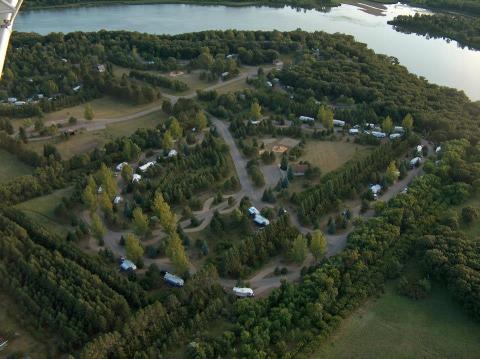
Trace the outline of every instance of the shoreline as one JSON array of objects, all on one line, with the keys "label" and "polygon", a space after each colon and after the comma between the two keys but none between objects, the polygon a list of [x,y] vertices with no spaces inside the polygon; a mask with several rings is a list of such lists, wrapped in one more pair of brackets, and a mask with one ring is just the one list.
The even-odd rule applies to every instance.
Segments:
[{"label": "shoreline", "polygon": [[86,8],[109,6],[130,5],[156,5],[160,4],[171,5],[186,5],[209,6],[243,7],[262,7],[281,8],[287,6],[294,8],[311,9],[333,8],[339,6],[344,3],[349,4],[354,3],[334,0],[333,3],[326,5],[316,4],[317,6],[306,7],[296,6],[287,2],[281,4],[277,4],[267,1],[248,1],[242,2],[228,1],[216,1],[212,0],[199,2],[194,0],[143,0],[139,1],[131,0],[115,0],[113,1],[101,1],[89,2],[91,1],[70,4],[66,4],[39,6],[27,6],[21,11],[25,12],[43,10],[68,9],[85,7]]}]

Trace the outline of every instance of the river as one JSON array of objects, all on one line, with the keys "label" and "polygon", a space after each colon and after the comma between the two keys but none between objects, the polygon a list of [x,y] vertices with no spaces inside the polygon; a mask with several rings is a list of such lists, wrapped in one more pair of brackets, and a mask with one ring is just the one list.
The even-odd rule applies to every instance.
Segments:
[{"label": "river", "polygon": [[299,28],[308,31],[320,30],[330,33],[340,32],[352,35],[359,41],[365,43],[376,52],[395,57],[412,72],[423,77],[434,83],[463,90],[473,100],[480,100],[480,51],[459,48],[455,41],[448,42],[441,39],[429,39],[423,36],[401,33],[394,30],[387,21],[401,14],[410,14],[427,11],[399,4],[385,6],[383,11],[363,11],[369,6],[343,4],[326,12],[311,10],[298,10],[291,8],[205,6],[173,4],[158,4],[156,5],[120,5],[27,11],[19,13],[15,26],[16,31],[30,31],[46,34],[51,32],[96,31],[101,29],[138,31],[159,34],[175,34],[208,30],[238,29],[243,30],[274,30],[287,31]]}]

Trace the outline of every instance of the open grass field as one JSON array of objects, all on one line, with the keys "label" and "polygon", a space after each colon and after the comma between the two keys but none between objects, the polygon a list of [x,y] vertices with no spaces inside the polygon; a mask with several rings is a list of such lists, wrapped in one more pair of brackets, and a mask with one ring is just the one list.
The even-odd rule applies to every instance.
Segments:
[{"label": "open grass field", "polygon": [[308,161],[314,166],[318,166],[321,170],[322,174],[324,174],[334,170],[342,166],[346,162],[356,156],[361,156],[369,151],[368,147],[359,145],[352,142],[340,141],[308,141],[304,149],[304,154],[299,159],[299,161]]},{"label": "open grass field", "polygon": [[64,159],[72,158],[72,156],[90,151],[97,147],[103,146],[107,141],[112,140],[118,137],[131,135],[139,128],[153,128],[166,119],[166,115],[162,112],[158,111],[142,117],[132,120],[114,123],[109,125],[107,124],[104,129],[82,132],[75,135],[66,140],[60,137],[43,141],[32,142],[28,143],[30,148],[40,153],[43,151],[43,144],[50,143],[55,145]]},{"label": "open grass field", "polygon": [[28,354],[30,358],[42,359],[47,358],[48,348],[48,338],[40,338],[43,331],[28,328],[24,325],[22,313],[18,311],[13,301],[4,293],[0,293],[0,336],[5,336],[9,341],[8,345],[4,351],[0,352],[0,358],[7,358],[16,353]]},{"label": "open grass field", "polygon": [[446,289],[434,283],[431,295],[424,300],[416,301],[397,295],[392,285],[388,287],[386,293],[376,300],[371,300],[363,307],[343,322],[332,339],[325,343],[311,358],[340,359],[354,358],[358,359],[383,358],[396,359],[411,358],[434,359],[452,358],[459,359],[475,359],[479,357],[480,349],[480,324],[473,321],[462,309],[459,304],[453,301]]},{"label": "open grass field", "polygon": [[0,183],[8,182],[19,176],[30,174],[32,173],[33,169],[19,160],[13,155],[4,150],[0,150]]},{"label": "open grass field", "polygon": [[68,230],[68,226],[62,224],[57,220],[54,212],[55,208],[60,202],[63,197],[68,197],[73,189],[69,188],[58,190],[50,194],[32,199],[18,204],[14,207],[24,212],[26,215],[44,225],[54,230],[59,234],[64,235]]},{"label": "open grass field", "polygon": [[66,121],[71,115],[81,120],[84,116],[85,105],[90,104],[94,113],[94,118],[103,119],[113,118],[128,115],[159,105],[162,100],[155,101],[151,103],[142,105],[132,105],[128,103],[120,101],[108,96],[106,96],[99,99],[96,99],[87,103],[63,109],[62,110],[46,114],[44,118],[45,123],[61,121]]}]

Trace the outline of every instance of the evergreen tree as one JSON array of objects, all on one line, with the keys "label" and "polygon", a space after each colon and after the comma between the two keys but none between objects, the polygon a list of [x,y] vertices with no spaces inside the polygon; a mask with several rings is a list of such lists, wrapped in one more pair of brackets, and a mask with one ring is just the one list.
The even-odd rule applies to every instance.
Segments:
[{"label": "evergreen tree", "polygon": [[111,200],[105,190],[101,195],[100,198],[100,205],[106,216],[107,215],[108,216],[113,214],[113,205]]},{"label": "evergreen tree", "polygon": [[93,120],[94,116],[94,113],[92,108],[91,105],[87,104],[84,109],[84,118],[89,121]]},{"label": "evergreen tree", "polygon": [[200,131],[206,128],[208,124],[208,121],[206,116],[204,112],[203,111],[199,111],[196,115],[195,122],[195,126],[198,131]]},{"label": "evergreen tree", "polygon": [[164,134],[162,141],[162,148],[168,150],[172,149],[173,145],[173,140],[172,135],[171,135],[169,130],[167,130]]},{"label": "evergreen tree", "polygon": [[183,132],[182,128],[180,125],[179,121],[174,117],[173,117],[170,123],[169,130],[171,134],[174,139],[177,139],[181,137]]},{"label": "evergreen tree", "polygon": [[127,234],[125,238],[125,247],[126,257],[136,263],[138,263],[142,258],[144,253],[144,249],[141,244],[139,240],[135,235],[131,234]]},{"label": "evergreen tree", "polygon": [[386,175],[386,179],[389,184],[393,184],[398,178],[400,173],[399,172],[395,164],[395,161],[391,161],[388,167],[387,168]]},{"label": "evergreen tree", "polygon": [[413,118],[411,114],[409,112],[404,118],[402,122],[402,126],[405,130],[408,133],[412,131],[413,129]]},{"label": "evergreen tree", "polygon": [[82,200],[83,202],[90,211],[90,212],[94,212],[96,210],[97,206],[97,190],[95,181],[93,177],[89,176],[87,180],[87,184],[83,192],[82,196]]},{"label": "evergreen tree", "polygon": [[334,114],[330,107],[325,107],[327,106],[322,105],[319,110],[318,114],[317,115],[317,119],[319,119],[325,129],[329,130],[333,128],[333,124]]},{"label": "evergreen tree", "polygon": [[164,229],[166,233],[170,235],[175,232],[176,228],[175,214],[171,210],[169,205],[165,201],[161,192],[157,191],[155,194],[152,206],[152,210],[155,215],[159,218],[160,223]]},{"label": "evergreen tree", "polygon": [[133,168],[128,164],[127,164],[122,167],[121,175],[124,181],[128,183],[129,183],[132,181],[133,175]]},{"label": "evergreen tree", "polygon": [[382,123],[382,130],[386,133],[388,134],[392,132],[394,127],[392,119],[391,120],[390,116],[387,116]]},{"label": "evergreen tree", "polygon": [[105,193],[107,193],[111,200],[114,196],[115,196],[118,190],[116,181],[111,170],[103,163],[102,162],[98,175],[99,184],[100,182]]},{"label": "evergreen tree", "polygon": [[326,254],[327,248],[327,242],[325,237],[323,233],[319,230],[316,230],[312,233],[312,237],[310,245],[310,250],[312,254],[316,261],[318,261]]},{"label": "evergreen tree", "polygon": [[135,231],[138,235],[142,236],[146,234],[148,230],[149,222],[148,224],[148,219],[146,215],[144,215],[140,207],[136,207],[133,211],[133,216],[132,220],[134,225]]},{"label": "evergreen tree", "polygon": [[262,115],[261,114],[261,106],[257,103],[259,102],[255,102],[251,104],[250,115],[254,120],[256,120],[260,119]]},{"label": "evergreen tree", "polygon": [[166,251],[167,255],[171,260],[176,272],[182,274],[186,273],[188,271],[189,263],[186,253],[179,236],[176,232],[172,232],[170,236],[167,247]]},{"label": "evergreen tree", "polygon": [[100,242],[98,243],[102,243],[106,230],[99,216],[95,213],[94,212],[91,216],[91,225],[90,227],[92,235]]},{"label": "evergreen tree", "polygon": [[290,259],[299,264],[303,263],[306,257],[307,253],[307,243],[306,239],[303,235],[299,234],[294,240],[290,251]]}]

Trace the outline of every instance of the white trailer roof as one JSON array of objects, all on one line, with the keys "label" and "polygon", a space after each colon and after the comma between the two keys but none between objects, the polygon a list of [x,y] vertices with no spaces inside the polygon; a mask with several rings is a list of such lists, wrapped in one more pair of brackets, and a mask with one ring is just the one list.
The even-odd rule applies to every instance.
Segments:
[{"label": "white trailer roof", "polygon": [[246,294],[251,295],[253,294],[253,290],[251,288],[241,287],[234,287],[233,290],[235,293],[242,294]]}]

